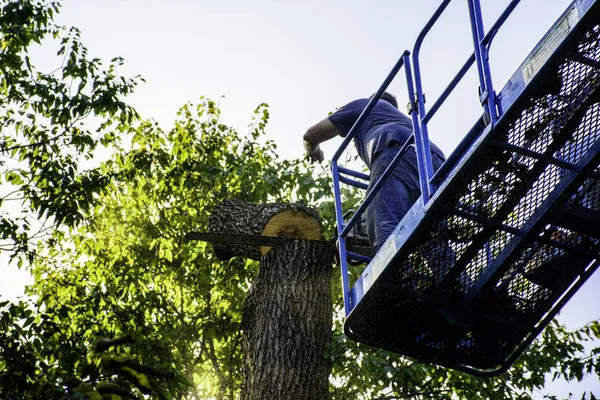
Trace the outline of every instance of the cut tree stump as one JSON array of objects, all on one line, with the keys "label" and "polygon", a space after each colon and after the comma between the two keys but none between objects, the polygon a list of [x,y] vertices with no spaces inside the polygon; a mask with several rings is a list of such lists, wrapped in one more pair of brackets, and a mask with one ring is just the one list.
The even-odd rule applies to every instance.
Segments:
[{"label": "cut tree stump", "polygon": [[335,246],[328,242],[296,241],[275,247],[262,258],[259,268],[259,272],[246,296],[242,318],[244,362],[241,400],[325,400],[329,398],[329,377],[333,363],[327,357],[327,350],[331,344],[333,308],[332,304],[331,283]]},{"label": "cut tree stump", "polygon": [[212,243],[217,256],[222,259],[238,256],[260,260],[259,271],[247,293],[244,303],[242,320],[243,362],[241,400],[325,400],[329,398],[329,378],[333,364],[327,354],[332,338],[332,320],[333,310],[331,288],[332,267],[335,259],[335,246],[333,242],[323,240],[320,220],[315,212],[307,207],[291,204],[277,204],[255,205],[235,200],[229,200],[217,205],[209,219],[209,232],[214,233],[248,235],[283,236],[300,239],[269,247]]},{"label": "cut tree stump", "polygon": [[[218,204],[213,210],[209,219],[209,232],[258,236],[270,236],[314,240],[322,240],[322,229],[320,219],[315,211],[307,207],[295,204],[276,203],[257,205],[232,199],[228,199]],[[235,244],[213,243],[215,254],[219,259],[224,260],[237,256],[258,260],[270,250],[270,246],[252,246]]]}]

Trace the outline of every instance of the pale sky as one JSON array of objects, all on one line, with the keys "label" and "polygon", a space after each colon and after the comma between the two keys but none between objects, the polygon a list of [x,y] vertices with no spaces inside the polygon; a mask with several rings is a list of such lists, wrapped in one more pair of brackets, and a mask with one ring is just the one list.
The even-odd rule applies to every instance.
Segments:
[{"label": "pale sky", "polygon": [[[169,129],[177,111],[186,101],[197,101],[201,95],[216,100],[221,96],[222,122],[245,134],[254,109],[263,101],[270,105],[271,121],[267,127],[268,137],[276,142],[283,158],[302,157],[302,134],[331,111],[357,97],[366,97],[375,91],[405,49],[411,50],[418,33],[441,0],[302,0],[210,0],[65,0],[57,20],[61,24],[78,27],[91,56],[109,60],[117,55],[125,58],[126,65],[119,71],[125,76],[140,74],[146,79],[129,101],[144,117],[156,119],[164,129]],[[509,21],[495,39],[491,52],[491,63],[495,87],[498,92],[540,38],[571,2],[566,0],[523,0]],[[421,54],[425,92],[431,105],[472,51],[466,0],[453,2],[425,42]],[[472,71],[468,84],[461,85],[446,107],[441,109],[430,125],[430,137],[448,156],[481,113],[477,93],[477,85]],[[596,274],[564,309],[559,319],[573,329],[600,316],[600,272]],[[484,17],[488,28],[509,0],[482,0]],[[14,298],[24,274],[11,273],[7,279],[0,279],[0,295]],[[407,101],[403,71],[389,89],[397,95],[402,110]],[[48,71],[57,68],[56,61],[51,61],[55,48],[36,53],[40,66],[47,64]],[[553,388],[551,394],[563,395],[569,391],[579,392],[584,385]],[[331,157],[338,145],[339,141],[323,146],[327,157]],[[587,381],[585,386],[599,388],[599,383]]]}]

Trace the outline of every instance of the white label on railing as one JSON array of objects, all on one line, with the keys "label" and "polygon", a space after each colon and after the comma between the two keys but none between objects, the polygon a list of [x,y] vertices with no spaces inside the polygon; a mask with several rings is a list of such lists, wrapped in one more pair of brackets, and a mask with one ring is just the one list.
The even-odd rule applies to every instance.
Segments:
[{"label": "white label on railing", "polygon": [[578,9],[576,5],[574,5],[557,24],[554,28],[543,40],[523,64],[522,73],[525,84],[529,82],[541,68],[548,59],[565,38],[579,19]]},{"label": "white label on railing", "polygon": [[376,259],[376,261],[372,265],[372,273],[375,280],[387,266],[397,252],[396,239],[395,235],[393,233],[384,244],[380,250]]},{"label": "white label on railing", "polygon": [[398,249],[397,242],[397,234],[403,229],[401,228],[393,232],[380,249],[371,262],[365,269],[361,275],[362,281],[362,295],[364,296],[382,272],[389,264],[392,259],[396,254]]},{"label": "white label on railing", "polygon": [[372,269],[369,265],[365,270],[362,275],[362,281],[363,297],[372,285],[374,281],[374,277],[372,273]]}]

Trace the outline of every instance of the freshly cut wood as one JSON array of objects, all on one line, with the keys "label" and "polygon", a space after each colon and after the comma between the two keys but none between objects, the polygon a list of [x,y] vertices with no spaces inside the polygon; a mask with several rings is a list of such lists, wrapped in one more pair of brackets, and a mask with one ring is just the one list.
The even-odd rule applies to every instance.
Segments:
[{"label": "freshly cut wood", "polygon": [[209,231],[213,233],[245,235],[287,237],[299,239],[287,241],[272,248],[255,246],[223,243],[212,243],[217,256],[222,259],[238,256],[260,260],[258,273],[246,295],[243,308],[242,331],[244,357],[241,400],[308,400],[329,398],[329,377],[333,363],[327,358],[327,349],[331,342],[333,311],[331,289],[331,277],[335,255],[335,247],[332,241],[323,241],[320,218],[311,208],[293,204],[274,204],[256,205],[234,200],[227,200],[216,206],[209,219]]},{"label": "freshly cut wood", "polygon": [[[214,233],[284,237],[313,240],[322,240],[321,222],[316,212],[310,208],[295,204],[276,203],[264,204],[253,204],[233,199],[228,199],[218,204],[213,210],[209,219],[209,232]],[[213,243],[216,256],[220,259],[225,260],[237,256],[258,260],[272,248],[267,246],[253,246],[223,243]]]}]

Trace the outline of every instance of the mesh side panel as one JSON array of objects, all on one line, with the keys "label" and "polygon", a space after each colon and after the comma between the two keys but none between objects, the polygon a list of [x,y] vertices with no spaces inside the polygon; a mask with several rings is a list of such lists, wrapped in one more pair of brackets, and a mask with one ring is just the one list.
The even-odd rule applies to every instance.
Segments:
[{"label": "mesh side panel", "polygon": [[[515,237],[510,229],[524,229],[532,217],[544,204],[570,170],[561,164],[547,161],[553,159],[576,165],[600,136],[600,106],[593,100],[600,85],[600,72],[589,66],[565,59],[555,69],[554,79],[548,80],[532,94],[529,103],[504,132],[495,132],[495,139],[537,153],[538,157],[488,146],[482,153],[462,191],[456,195],[454,206],[460,216],[453,212],[432,228],[432,238],[419,245],[402,266],[403,275],[414,289],[451,300],[455,289],[466,294]],[[586,264],[582,254],[549,244],[536,238],[594,251],[599,241],[555,226],[547,226],[524,247],[516,262],[504,269],[489,295],[478,310],[496,317],[534,324],[546,313],[558,296],[575,278],[582,269],[568,268],[564,265]],[[451,349],[466,360],[475,357],[482,363],[491,365],[506,356],[524,336],[522,328],[488,331],[484,325],[470,328],[464,327],[452,334],[448,333],[451,323],[416,332],[415,343],[430,350]],[[600,210],[600,170],[588,178],[572,195],[572,200],[583,206]],[[600,60],[599,27],[594,25],[580,38],[579,53],[595,60]],[[536,270],[554,263],[551,273],[536,274]],[[440,283],[446,283],[445,291],[436,291]],[[550,283],[558,280],[564,281],[558,285]],[[498,224],[505,225],[506,229],[498,229]]]},{"label": "mesh side panel", "polygon": [[597,127],[599,118],[599,104],[593,104],[583,118],[580,127],[575,131],[573,136],[566,144],[559,155],[559,157],[570,163],[575,163],[580,160],[583,155],[588,151],[591,146],[596,140],[599,134],[598,131],[589,128]]},{"label": "mesh side panel", "polygon": [[509,195],[514,189],[519,180],[517,177],[518,168],[510,164],[496,162],[483,170],[468,186],[459,200],[459,209],[482,217],[489,218],[497,217],[500,205],[507,201]]},{"label": "mesh side panel", "polygon": [[542,172],[531,188],[515,207],[513,212],[510,213],[504,223],[515,228],[522,228],[532,215],[542,204],[560,181],[560,177],[564,175],[564,171],[554,165],[549,165]]},{"label": "mesh side panel", "polygon": [[426,291],[432,286],[433,280],[433,271],[427,263],[424,257],[417,251],[408,256],[407,260],[403,265],[401,272],[402,276],[402,280],[406,286],[421,291]]},{"label": "mesh side panel", "polygon": [[[600,137],[600,105],[596,102],[588,111],[585,115],[573,138],[569,141],[565,147],[565,152],[564,157],[571,162],[575,162],[579,160]],[[573,197],[573,201],[577,204],[595,210],[600,210],[600,189],[599,185],[600,177],[597,170],[578,189]]]},{"label": "mesh side panel", "polygon": [[[600,72],[590,66],[561,57],[554,59],[526,89],[528,98],[520,98],[476,149],[470,149],[468,164],[455,175],[437,199],[424,219],[414,229],[392,268],[387,268],[365,296],[366,301],[350,315],[350,329],[360,339],[379,347],[443,365],[493,369],[506,364],[519,348],[551,312],[561,297],[600,254],[600,230],[584,229],[578,221],[569,225],[554,215],[588,216],[600,211],[600,171],[596,157],[585,169],[580,169],[600,138]],[[600,62],[600,26],[595,23],[578,29],[576,36],[568,38],[567,49]]]},{"label": "mesh side panel", "polygon": [[587,180],[584,185],[580,188],[580,192],[576,195],[578,199],[577,202],[581,206],[595,210],[600,210],[600,178],[597,177],[600,171],[596,171],[595,176]]}]

